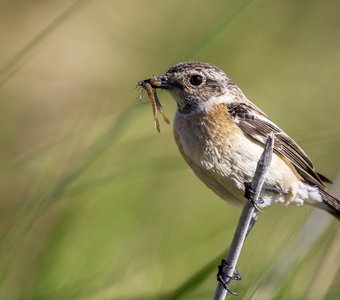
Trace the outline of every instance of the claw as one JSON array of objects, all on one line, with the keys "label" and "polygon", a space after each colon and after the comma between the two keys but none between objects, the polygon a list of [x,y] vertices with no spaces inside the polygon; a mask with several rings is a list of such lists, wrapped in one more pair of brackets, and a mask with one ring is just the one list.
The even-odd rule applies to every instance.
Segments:
[{"label": "claw", "polygon": [[236,280],[237,281],[242,280],[242,278],[240,274],[237,269],[235,269],[232,279],[232,280]]}]

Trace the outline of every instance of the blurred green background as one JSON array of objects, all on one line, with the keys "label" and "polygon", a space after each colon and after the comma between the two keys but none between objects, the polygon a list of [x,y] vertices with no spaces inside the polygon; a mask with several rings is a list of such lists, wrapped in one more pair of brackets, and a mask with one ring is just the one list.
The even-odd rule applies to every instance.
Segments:
[{"label": "blurred green background", "polygon": [[[94,299],[211,299],[215,288],[216,267],[230,242],[240,211],[222,202],[194,176],[178,153],[172,137],[171,127],[161,122],[162,131],[159,135],[154,128],[150,105],[138,101],[137,81],[163,73],[178,61],[195,60],[213,63],[226,71],[245,93],[302,146],[314,161],[319,171],[335,179],[340,169],[340,86],[340,2],[335,0],[317,1],[222,0],[206,1],[147,1],[89,0],[77,1],[55,0],[0,0],[0,193],[0,299]],[[241,299],[340,299],[340,235],[339,224],[323,213],[315,213],[309,208],[275,206],[266,210],[247,241],[238,266],[244,280],[231,284]],[[160,98],[169,117],[176,111],[174,101],[165,93],[160,93]],[[333,186],[333,192],[340,196],[339,185]]]}]

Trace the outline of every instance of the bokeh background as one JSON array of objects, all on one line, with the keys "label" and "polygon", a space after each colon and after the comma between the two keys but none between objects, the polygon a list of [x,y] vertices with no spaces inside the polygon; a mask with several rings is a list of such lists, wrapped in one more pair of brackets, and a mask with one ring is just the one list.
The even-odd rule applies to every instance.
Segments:
[{"label": "bokeh background", "polygon": [[[178,61],[197,60],[213,63],[227,72],[246,94],[301,145],[315,162],[319,171],[336,180],[340,167],[340,14],[340,2],[335,0],[318,1],[220,0],[209,1],[65,0],[0,0],[0,292],[0,300],[25,299],[94,299],[211,299],[215,288],[216,267],[229,245],[240,211],[227,205],[200,183],[182,160],[173,141],[171,127],[161,122],[161,135],[154,130],[150,104],[138,100],[140,91],[135,88],[137,81],[162,73]],[[307,207],[300,208],[276,206],[267,208],[247,241],[238,266],[244,280],[231,284],[241,299],[340,299],[340,225],[325,213],[318,213]],[[175,102],[165,93],[159,93],[161,100],[169,117],[175,112]],[[340,197],[339,183],[331,188]]]}]

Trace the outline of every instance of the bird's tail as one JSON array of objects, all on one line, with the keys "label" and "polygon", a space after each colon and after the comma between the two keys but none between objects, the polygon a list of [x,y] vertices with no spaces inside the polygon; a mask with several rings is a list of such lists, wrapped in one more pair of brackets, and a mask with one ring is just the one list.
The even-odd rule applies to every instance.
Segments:
[{"label": "bird's tail", "polygon": [[323,202],[326,204],[325,208],[328,212],[334,216],[340,221],[340,200],[336,198],[323,189],[319,189],[319,191],[323,200]]}]

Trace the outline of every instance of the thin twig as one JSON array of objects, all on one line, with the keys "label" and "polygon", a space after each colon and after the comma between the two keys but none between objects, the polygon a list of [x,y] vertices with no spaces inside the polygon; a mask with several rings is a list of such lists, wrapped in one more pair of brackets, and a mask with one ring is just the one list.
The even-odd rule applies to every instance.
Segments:
[{"label": "thin twig", "polygon": [[[253,179],[251,183],[251,188],[252,192],[243,209],[232,241],[226,260],[228,267],[225,271],[225,278],[228,283],[228,279],[232,278],[236,267],[237,262],[241,252],[246,236],[249,225],[252,217],[255,212],[256,207],[252,204],[257,202],[264,182],[267,171],[270,165],[272,156],[274,141],[275,138],[273,133],[271,133],[267,140],[264,150],[258,162],[256,170]],[[228,292],[220,282],[219,282],[215,291],[213,300],[224,300]]]}]

